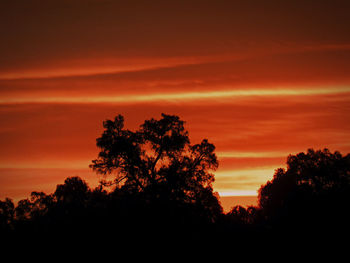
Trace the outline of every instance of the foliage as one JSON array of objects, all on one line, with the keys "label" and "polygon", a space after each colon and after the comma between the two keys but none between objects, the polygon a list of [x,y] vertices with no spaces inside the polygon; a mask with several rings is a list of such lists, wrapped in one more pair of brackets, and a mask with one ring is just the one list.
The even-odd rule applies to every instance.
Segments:
[{"label": "foliage", "polygon": [[[350,155],[343,156],[338,152],[332,153],[326,149],[317,151],[310,149],[306,152],[288,156],[286,169],[280,168],[276,170],[272,180],[261,186],[259,193],[259,205],[247,207],[236,206],[224,215],[217,196],[213,191],[214,174],[210,173],[218,167],[214,146],[205,139],[200,143],[191,145],[183,122],[179,117],[163,114],[161,120],[147,119],[136,132],[124,129],[124,118],[119,114],[113,121],[107,120],[103,124],[105,130],[97,142],[100,152],[90,167],[106,178],[111,175],[112,181],[104,180],[96,189],[91,189],[85,181],[78,177],[68,177],[63,184],[57,185],[55,193],[32,192],[29,199],[20,200],[16,206],[10,198],[0,201],[0,230],[2,234],[26,236],[33,237],[40,234],[65,238],[79,237],[83,240],[88,240],[92,236],[114,236],[114,242],[130,244],[136,241],[142,244],[154,244],[150,241],[172,240],[180,243],[191,242],[199,243],[211,240],[225,240],[232,243],[232,239],[249,241],[262,239],[266,242],[268,237],[276,238],[271,234],[284,233],[277,237],[295,235],[305,237],[306,233],[350,233],[349,221],[350,181]],[[106,187],[111,185],[115,188],[109,192]]]},{"label": "foliage", "polygon": [[14,204],[11,199],[7,198],[3,201],[0,200],[0,228],[2,231],[6,231],[10,230],[10,227],[14,219]]},{"label": "foliage", "polygon": [[214,181],[214,177],[210,170],[215,170],[219,165],[214,151],[216,147],[205,139],[200,144],[190,145],[188,134],[184,127],[184,122],[177,116],[162,114],[162,118],[158,120],[152,119],[145,121],[135,133],[124,128],[124,118],[119,114],[113,121],[108,120],[103,123],[105,130],[101,137],[97,139],[97,145],[101,151],[90,167],[100,174],[104,175],[111,174],[115,175],[114,183],[117,191],[123,191],[141,194],[143,199],[157,202],[180,203],[190,204],[199,206],[212,212],[212,221],[221,208],[216,198],[213,194],[212,184]]},{"label": "foliage", "polygon": [[267,220],[278,222],[280,224],[288,224],[295,227],[318,228],[323,224],[335,226],[343,226],[345,221],[349,219],[349,211],[348,206],[350,199],[350,155],[343,156],[338,152],[332,153],[327,149],[317,151],[310,149],[305,153],[300,153],[296,155],[289,155],[287,159],[287,169],[277,169],[272,180],[268,182],[259,189],[259,204],[262,209]]}]

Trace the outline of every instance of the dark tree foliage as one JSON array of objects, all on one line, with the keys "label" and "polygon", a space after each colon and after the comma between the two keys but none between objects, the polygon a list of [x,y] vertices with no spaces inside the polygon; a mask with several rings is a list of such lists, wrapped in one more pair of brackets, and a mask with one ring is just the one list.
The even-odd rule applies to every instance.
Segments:
[{"label": "dark tree foliage", "polygon": [[163,205],[162,209],[168,208],[175,205],[174,209],[193,209],[200,213],[204,213],[206,217],[200,217],[214,221],[221,213],[221,208],[216,197],[213,193],[212,185],[215,176],[209,171],[214,170],[218,167],[217,157],[214,152],[215,147],[205,139],[200,144],[190,145],[188,134],[184,127],[184,122],[177,116],[162,114],[162,118],[158,120],[153,119],[145,121],[136,132],[124,129],[124,118],[119,114],[113,121],[108,120],[103,123],[105,130],[101,137],[97,139],[97,145],[101,150],[97,158],[91,166],[97,173],[105,175],[114,174],[114,182],[108,182],[116,185],[116,192],[133,193],[139,196],[144,200],[156,204]]},{"label": "dark tree foliage", "polygon": [[[201,246],[214,243],[229,244],[234,248],[243,246],[256,248],[273,243],[279,245],[298,238],[298,245],[310,243],[310,236],[320,237],[321,242],[327,244],[349,234],[350,210],[350,155],[343,156],[338,152],[331,153],[328,149],[315,151],[311,149],[306,152],[288,156],[286,169],[277,169],[272,180],[261,186],[259,193],[259,205],[247,207],[235,206],[225,215],[212,186],[215,177],[211,172],[218,167],[214,145],[205,140],[197,144],[191,145],[183,122],[179,117],[163,114],[160,120],[151,119],[144,122],[137,131],[131,131],[124,128],[124,119],[120,114],[113,120],[105,120],[103,134],[97,140],[97,145],[100,150],[97,159],[93,160],[90,167],[105,178],[95,190],[90,188],[85,181],[78,177],[68,177],[63,184],[57,185],[55,193],[32,192],[30,198],[19,201],[16,206],[10,198],[0,201],[0,231],[4,241],[6,236],[19,240],[36,240],[42,247],[46,240],[56,241],[63,240],[61,244],[82,242],[105,246],[109,243],[113,249],[125,244],[131,248],[147,246],[157,250],[159,245],[168,246],[178,244],[188,247]],[[332,238],[327,241],[323,237],[333,233]]]},{"label": "dark tree foliage", "polygon": [[257,223],[257,220],[259,220],[260,213],[260,209],[256,207],[252,206],[250,206],[246,208],[239,205],[232,207],[232,209],[226,215],[227,219],[233,224],[238,225],[251,225]]},{"label": "dark tree foliage", "polygon": [[287,169],[277,169],[272,180],[268,182],[259,189],[259,204],[267,221],[272,224],[281,227],[287,227],[292,231],[298,230],[299,231],[343,231],[348,228],[350,209],[349,205],[350,199],[350,155],[343,156],[338,152],[332,153],[327,149],[317,151],[310,149],[305,153],[300,153],[296,155],[290,155],[287,159]]},{"label": "dark tree foliage", "polygon": [[112,236],[119,237],[113,241],[121,243],[138,241],[146,243],[151,240],[176,240],[180,242],[187,242],[194,239],[199,240],[210,232],[214,225],[223,214],[217,195],[213,191],[214,174],[210,173],[218,167],[214,144],[209,143],[206,139],[197,144],[191,145],[182,120],[176,116],[163,114],[159,120],[151,119],[144,122],[136,132],[124,128],[124,119],[120,114],[113,120],[103,122],[104,130],[101,137],[97,139],[97,145],[100,150],[97,159],[92,161],[91,168],[105,177],[97,188],[91,189],[80,177],[68,177],[63,184],[58,185],[54,193],[49,195],[41,192],[33,192],[30,198],[19,201],[16,208],[9,199],[1,203],[1,227],[11,232],[34,236],[38,233],[43,233],[47,236],[54,236],[74,238],[85,236],[87,241],[89,236]]},{"label": "dark tree foliage", "polygon": [[13,222],[14,218],[14,208],[15,208],[14,204],[11,199],[7,198],[3,201],[0,200],[0,230],[4,232],[5,233],[11,230],[11,226]]}]

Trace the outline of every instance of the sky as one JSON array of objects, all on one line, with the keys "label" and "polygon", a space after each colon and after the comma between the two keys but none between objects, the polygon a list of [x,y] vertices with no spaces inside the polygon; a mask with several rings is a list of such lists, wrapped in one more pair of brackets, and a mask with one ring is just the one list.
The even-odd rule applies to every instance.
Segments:
[{"label": "sky", "polygon": [[350,38],[349,1],[248,1],[163,1],[53,0],[49,1],[29,0],[1,0],[0,6],[0,199],[10,197],[16,200],[28,197],[32,191],[54,192],[56,185],[69,176],[80,176],[93,186],[101,179],[87,167],[97,156],[96,138],[103,132],[102,122],[119,114],[124,115],[127,129],[135,130],[148,118],[161,118],[161,113],[179,115],[185,122],[192,143],[197,143],[206,138],[215,145],[220,167],[215,173],[214,189],[222,196],[255,196],[261,185],[272,178],[275,169],[285,166],[287,155],[305,151],[309,148],[337,150],[345,154],[350,152]]}]

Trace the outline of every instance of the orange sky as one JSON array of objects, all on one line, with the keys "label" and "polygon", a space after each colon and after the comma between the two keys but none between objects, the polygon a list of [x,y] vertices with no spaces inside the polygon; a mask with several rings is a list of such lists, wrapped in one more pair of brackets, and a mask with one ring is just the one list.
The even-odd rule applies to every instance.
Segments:
[{"label": "orange sky", "polygon": [[214,187],[222,196],[235,195],[255,195],[260,185],[272,178],[273,170],[284,165],[288,154],[323,147],[348,153],[350,149],[350,42],[349,1],[225,1],[125,1],[91,0],[61,1],[13,0],[0,3],[0,198],[11,197],[15,199],[27,197],[33,190],[50,192],[68,176],[79,175],[95,186],[99,178],[88,169],[89,162],[98,155],[94,140],[102,133],[102,121],[123,113],[128,128],[135,129],[147,118],[159,118],[161,113],[177,114],[185,121],[193,144],[206,137],[216,145],[220,163]]}]

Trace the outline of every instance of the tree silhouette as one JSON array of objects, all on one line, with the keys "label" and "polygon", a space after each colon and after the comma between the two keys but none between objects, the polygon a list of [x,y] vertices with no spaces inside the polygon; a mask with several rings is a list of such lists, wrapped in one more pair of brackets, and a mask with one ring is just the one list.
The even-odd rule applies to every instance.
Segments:
[{"label": "tree silhouette", "polygon": [[315,151],[311,148],[305,153],[300,153],[296,155],[290,155],[287,159],[287,169],[277,169],[272,180],[268,182],[259,189],[259,204],[267,220],[283,226],[287,225],[291,229],[304,229],[319,231],[330,231],[338,228],[349,228],[348,223],[350,210],[348,205],[350,200],[350,155],[343,156],[338,152],[331,153],[328,149]]},{"label": "tree silhouette", "polygon": [[250,224],[251,225],[257,223],[257,220],[259,220],[259,214],[261,210],[258,208],[254,206],[249,206],[246,208],[240,205],[235,205],[226,215],[227,219],[233,224],[237,224],[244,225]]},{"label": "tree silhouette", "polygon": [[7,198],[3,201],[0,200],[0,230],[5,233],[11,230],[14,218],[15,212],[14,208],[15,208],[14,204],[11,199]]},{"label": "tree silhouette", "polygon": [[54,205],[55,199],[54,200],[54,195],[46,195],[45,193],[41,192],[32,192],[31,195],[30,200],[28,199],[24,199],[19,201],[15,209],[15,216],[17,220],[24,221],[34,220],[41,217],[46,215],[51,207]]},{"label": "tree silhouette", "polygon": [[[58,184],[54,193],[32,192],[30,198],[19,201],[16,207],[10,198],[0,201],[0,230],[4,237],[11,237],[15,240],[28,240],[22,237],[38,238],[38,242],[53,237],[58,240],[81,242],[92,239],[96,242],[107,241],[112,237],[113,246],[138,243],[142,246],[149,243],[154,250],[155,244],[170,244],[174,242],[193,246],[220,240],[236,247],[240,244],[251,244],[254,239],[256,247],[260,247],[262,243],[269,244],[275,240],[287,242],[293,234],[303,240],[310,233],[316,237],[332,233],[344,235],[350,234],[350,208],[350,155],[343,156],[338,152],[331,153],[328,149],[315,151],[311,149],[306,152],[288,156],[286,169],[280,168],[276,170],[272,180],[261,186],[259,193],[259,205],[247,207],[234,206],[229,213],[224,214],[217,195],[213,190],[214,175],[210,173],[219,167],[214,145],[204,139],[200,143],[192,145],[182,120],[177,116],[163,114],[159,120],[151,119],[146,121],[135,131],[124,129],[124,117],[119,115],[113,120],[103,122],[104,130],[101,137],[97,138],[97,145],[100,150],[97,159],[93,160],[90,167],[98,173],[103,175],[104,179],[98,187],[91,189],[85,181],[78,177],[67,177],[63,184]],[[104,186],[114,186],[111,192]]]},{"label": "tree silhouette", "polygon": [[76,177],[70,177],[66,179],[65,178],[64,184],[58,185],[57,186],[54,195],[57,198],[58,202],[66,203],[66,204],[70,203],[83,204],[88,197],[89,192],[90,194],[90,190],[86,182],[81,179],[82,178]]},{"label": "tree silhouette", "polygon": [[97,139],[97,146],[101,149],[97,159],[92,161],[90,167],[98,173],[103,175],[114,174],[114,183],[117,189],[132,193],[141,193],[143,199],[156,203],[179,203],[195,205],[211,212],[212,220],[215,214],[221,213],[221,208],[216,197],[213,193],[212,183],[214,182],[214,176],[210,172],[218,167],[217,157],[214,152],[215,146],[204,139],[200,144],[190,145],[188,134],[184,127],[184,122],[177,116],[162,114],[162,118],[158,120],[152,119],[145,121],[136,132],[125,129],[123,116],[119,115],[113,120],[108,120],[103,123],[105,129],[101,137]]}]

